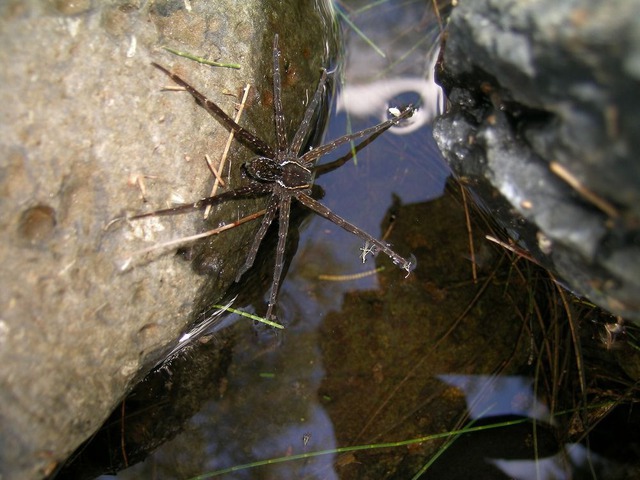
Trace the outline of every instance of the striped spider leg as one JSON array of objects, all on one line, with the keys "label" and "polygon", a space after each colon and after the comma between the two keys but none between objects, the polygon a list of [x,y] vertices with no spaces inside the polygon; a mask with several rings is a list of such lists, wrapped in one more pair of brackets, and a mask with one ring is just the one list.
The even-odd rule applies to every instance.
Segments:
[{"label": "striped spider leg", "polygon": [[364,240],[373,253],[381,251],[391,258],[392,262],[409,273],[415,265],[411,261],[400,256],[387,245],[339,216],[310,196],[316,160],[345,143],[363,138],[362,145],[373,139],[392,126],[411,116],[415,110],[411,105],[399,111],[390,119],[355,133],[345,135],[329,143],[302,153],[303,144],[310,131],[313,115],[322,97],[327,80],[327,71],[323,70],[316,90],[305,111],[302,121],[290,144],[285,133],[285,118],[282,104],[280,54],[277,33],[273,45],[273,88],[275,132],[277,146],[273,148],[235,122],[218,106],[180,77],[156,63],[152,64],[192,95],[197,103],[205,109],[235,135],[238,140],[258,155],[242,165],[251,183],[229,191],[191,203],[178,205],[174,207],[133,216],[134,219],[158,215],[169,215],[203,209],[210,205],[215,205],[234,198],[262,196],[269,195],[266,211],[243,267],[237,272],[236,283],[253,264],[260,245],[269,227],[277,216],[279,224],[275,263],[266,318],[272,320],[282,275],[292,198],[314,212]]}]

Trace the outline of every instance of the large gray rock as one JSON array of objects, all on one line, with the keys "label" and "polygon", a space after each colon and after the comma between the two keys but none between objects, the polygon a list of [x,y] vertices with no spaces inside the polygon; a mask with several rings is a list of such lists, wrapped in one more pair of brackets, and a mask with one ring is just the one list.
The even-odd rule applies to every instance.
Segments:
[{"label": "large gray rock", "polygon": [[[317,5],[300,6],[297,2],[189,2],[185,0],[145,2],[39,1],[4,1],[0,6],[0,100],[3,106],[0,128],[0,365],[0,475],[4,479],[39,478],[49,473],[102,422],[131,386],[197,316],[194,305],[206,281],[187,263],[170,254],[143,258],[132,253],[157,243],[202,231],[201,216],[164,217],[135,222],[111,220],[132,212],[160,208],[175,200],[189,201],[207,195],[213,180],[202,158],[207,153],[216,161],[229,134],[184,92],[161,92],[171,81],[149,64],[153,60],[177,71],[232,114],[245,84],[254,86],[241,123],[270,141],[274,135],[271,96],[271,50],[274,32],[280,32],[283,54],[289,65],[285,100],[290,130],[298,124],[307,92],[315,89],[321,64],[328,61],[324,34],[330,21]],[[255,222],[217,240],[209,249],[207,271],[215,273],[213,286],[206,286],[211,304],[216,302],[233,280],[256,228]],[[243,66],[240,70],[207,67],[174,56],[158,48],[163,45]],[[213,220],[215,224],[257,211],[260,202],[252,201],[221,207]],[[240,165],[252,152],[233,143],[231,181],[239,179]],[[144,178],[146,205],[134,179]]]},{"label": "large gray rock", "polygon": [[595,0],[554,1],[476,0],[461,3],[451,15],[439,77],[448,93],[451,105],[448,113],[436,121],[433,135],[456,174],[466,180],[516,241],[564,279],[570,287],[615,314],[640,320],[640,162],[640,96],[636,95],[640,76],[640,1],[634,0],[599,1]]}]

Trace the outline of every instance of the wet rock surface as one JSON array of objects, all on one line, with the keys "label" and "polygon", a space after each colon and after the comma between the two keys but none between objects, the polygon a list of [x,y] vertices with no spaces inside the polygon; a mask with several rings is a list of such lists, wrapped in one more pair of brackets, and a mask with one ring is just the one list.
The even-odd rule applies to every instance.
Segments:
[{"label": "wet rock surface", "polygon": [[[270,142],[274,132],[271,96],[271,46],[277,25],[285,58],[297,70],[287,70],[285,108],[296,103],[287,120],[297,127],[307,91],[315,89],[320,62],[325,61],[322,12],[314,4],[305,8],[281,2],[275,7],[263,2],[216,2],[198,3],[179,1],[133,2],[4,1],[1,8],[0,98],[4,104],[0,138],[0,259],[3,266],[0,275],[0,362],[0,475],[5,479],[39,478],[52,473],[67,456],[102,423],[122,397],[196,317],[203,290],[216,302],[233,280],[258,225],[246,225],[209,248],[217,251],[212,287],[170,248],[167,254],[143,257],[132,254],[141,249],[204,230],[201,216],[180,216],[134,222],[124,220],[125,215],[165,207],[172,202],[186,202],[208,195],[213,179],[203,159],[207,153],[217,162],[229,134],[184,92],[162,92],[172,82],[149,64],[153,60],[175,71],[232,114],[246,83],[253,85],[241,123]],[[217,210],[212,221],[216,225],[259,210],[259,201],[226,205]],[[164,45],[218,61],[240,63],[240,70],[203,66],[159,49]],[[233,142],[231,182],[240,178],[240,165],[253,154]],[[305,18],[315,26],[304,30],[305,42],[287,38],[291,27],[297,28]]]},{"label": "wet rock surface", "polygon": [[569,287],[617,315],[640,320],[640,164],[636,161],[640,146],[640,99],[636,94],[640,74],[639,1],[600,2],[587,0],[556,2],[545,0],[524,3],[506,0],[462,2],[452,13],[438,75],[449,96],[450,110],[434,123],[434,137],[455,173],[476,192],[478,198],[517,243],[563,280]]},{"label": "wet rock surface", "polygon": [[57,478],[92,479],[104,474],[114,474],[143,460],[160,445],[174,437],[182,431],[186,422],[195,415],[205,402],[223,395],[227,380],[226,376],[234,349],[234,335],[227,330],[213,338],[209,338],[190,347],[185,352],[159,367],[135,387],[123,402],[112,413],[99,430],[70,457],[69,461],[59,473]]}]

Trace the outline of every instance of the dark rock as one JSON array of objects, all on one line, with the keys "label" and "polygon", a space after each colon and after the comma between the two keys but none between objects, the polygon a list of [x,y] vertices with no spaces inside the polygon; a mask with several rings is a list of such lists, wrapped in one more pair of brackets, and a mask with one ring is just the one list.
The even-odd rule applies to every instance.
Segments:
[{"label": "dark rock", "polygon": [[434,123],[434,136],[455,173],[474,187],[483,203],[517,243],[563,279],[569,287],[613,313],[640,321],[640,164],[637,160],[640,149],[640,100],[637,91],[640,74],[640,22],[637,15],[640,2],[621,0],[604,3],[590,0],[517,2],[508,0],[482,0],[463,3],[452,12],[438,76],[448,94],[451,108]]}]

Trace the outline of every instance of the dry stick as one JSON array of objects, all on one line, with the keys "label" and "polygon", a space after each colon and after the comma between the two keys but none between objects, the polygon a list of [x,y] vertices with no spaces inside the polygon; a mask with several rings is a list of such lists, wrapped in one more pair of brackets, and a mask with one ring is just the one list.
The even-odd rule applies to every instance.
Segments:
[{"label": "dry stick", "polygon": [[224,187],[225,186],[225,182],[224,181],[221,177],[220,173],[213,165],[211,159],[208,154],[205,154],[205,159],[208,166],[211,172],[214,176],[219,184]]},{"label": "dry stick", "polygon": [[527,252],[515,246],[508,243],[502,241],[490,235],[485,235],[486,239],[508,250],[516,255],[525,259],[531,262],[536,265],[541,266],[540,262],[539,262]]},{"label": "dry stick", "polygon": [[[230,130],[228,138],[223,153],[218,166],[218,172],[222,172],[232,142],[234,137],[234,131]],[[238,123],[243,112],[250,88],[250,84],[247,84],[244,90],[243,96],[234,120]],[[212,188],[210,196],[214,196],[217,192],[218,186],[221,180],[217,174],[216,179]],[[211,206],[207,206],[204,212],[204,219],[208,218],[211,210]]]},{"label": "dry stick", "polygon": [[612,204],[589,189],[577,178],[562,165],[558,162],[552,161],[550,164],[550,170],[567,183],[583,198],[595,206],[610,217],[615,219],[620,215],[616,208]]},{"label": "dry stick", "polygon": [[188,242],[209,236],[215,235],[227,230],[234,228],[242,224],[253,220],[264,215],[267,210],[261,210],[261,211],[251,214],[229,224],[191,236],[184,237],[159,244],[133,252],[132,256],[145,254],[155,250]]},{"label": "dry stick", "polygon": [[140,191],[140,196],[142,201],[146,203],[147,202],[146,193],[146,186],[143,178],[155,179],[158,177],[154,176],[147,175],[141,174],[136,174],[134,173],[129,176],[128,180],[128,184],[137,186]]},{"label": "dry stick", "polygon": [[[574,345],[574,349],[576,360],[576,364],[582,397],[584,404],[587,405],[586,400],[587,391],[585,367],[584,368],[583,358],[577,324],[571,313],[568,300],[564,291],[561,287],[557,287],[563,306],[567,314],[567,317],[572,339]],[[551,275],[551,276],[555,283],[555,277]]]},{"label": "dry stick", "polygon": [[161,91],[165,91],[178,92],[186,91],[186,88],[181,86],[173,85],[166,85],[168,86],[163,86],[161,89]]},{"label": "dry stick", "polygon": [[432,5],[439,27],[440,31],[443,32],[444,28],[442,20],[437,3],[437,0],[432,0]]},{"label": "dry stick", "polygon": [[472,229],[470,219],[467,200],[465,191],[463,186],[461,184],[460,186],[462,197],[466,223],[466,227],[468,235],[468,239],[472,269],[472,273],[473,283],[476,284],[478,280],[477,275],[477,269],[475,256],[475,252]]}]

